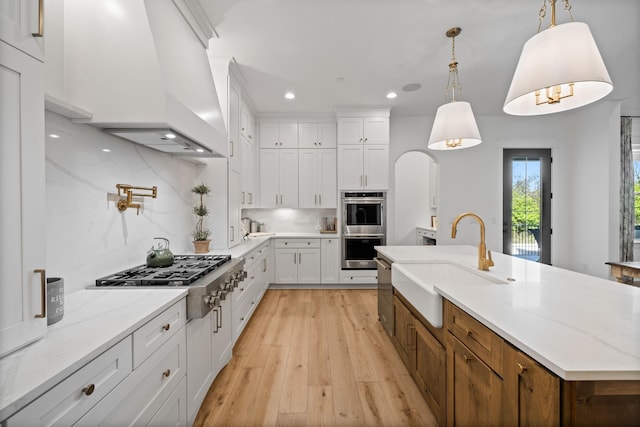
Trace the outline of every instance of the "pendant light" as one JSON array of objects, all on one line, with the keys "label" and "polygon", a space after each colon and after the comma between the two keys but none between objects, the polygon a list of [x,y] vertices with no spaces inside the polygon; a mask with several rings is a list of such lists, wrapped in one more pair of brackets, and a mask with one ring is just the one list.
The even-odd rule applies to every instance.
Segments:
[{"label": "pendant light", "polygon": [[601,99],[613,90],[613,84],[587,23],[573,22],[569,0],[563,0],[564,5],[571,18],[571,22],[556,25],[555,7],[557,0],[548,0],[551,6],[551,22],[549,28],[540,33],[540,27],[546,14],[546,0],[543,0],[543,5],[539,13],[538,33],[529,39],[524,45],[503,109],[506,114],[526,116],[550,114],[577,108]]},{"label": "pendant light", "polygon": [[469,102],[456,101],[456,90],[461,93],[462,87],[458,75],[458,63],[455,56],[455,37],[460,34],[461,28],[455,27],[446,31],[446,36],[452,39],[452,58],[449,64],[449,79],[446,87],[445,98],[451,93],[451,100],[438,108],[428,142],[428,148],[435,150],[453,150],[471,147],[481,143],[481,137]]}]

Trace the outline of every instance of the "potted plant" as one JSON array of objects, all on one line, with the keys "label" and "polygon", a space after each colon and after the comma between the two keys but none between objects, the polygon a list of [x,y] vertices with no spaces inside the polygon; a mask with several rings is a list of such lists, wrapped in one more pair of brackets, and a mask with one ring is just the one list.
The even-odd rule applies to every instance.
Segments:
[{"label": "potted plant", "polygon": [[203,198],[211,192],[210,187],[203,183],[192,188],[192,192],[199,196],[199,203],[193,208],[194,214],[198,217],[193,234],[192,232],[195,253],[205,253],[209,252],[209,249],[211,230],[204,227],[204,217],[210,213],[204,203]]}]

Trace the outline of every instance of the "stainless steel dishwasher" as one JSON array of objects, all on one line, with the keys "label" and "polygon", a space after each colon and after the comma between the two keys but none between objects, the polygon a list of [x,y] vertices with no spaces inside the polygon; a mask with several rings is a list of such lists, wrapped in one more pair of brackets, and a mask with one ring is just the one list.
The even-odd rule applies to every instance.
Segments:
[{"label": "stainless steel dishwasher", "polygon": [[378,317],[384,329],[390,337],[392,337],[394,325],[393,310],[393,292],[391,274],[391,262],[378,253],[378,257],[374,258],[377,265],[378,279],[378,284],[377,288],[378,294]]}]

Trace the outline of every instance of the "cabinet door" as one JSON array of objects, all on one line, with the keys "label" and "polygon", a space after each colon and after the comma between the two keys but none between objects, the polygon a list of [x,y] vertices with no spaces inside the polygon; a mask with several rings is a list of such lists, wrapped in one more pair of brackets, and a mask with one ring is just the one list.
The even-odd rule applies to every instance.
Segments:
[{"label": "cabinet door", "polygon": [[227,295],[225,300],[221,301],[220,306],[214,309],[212,317],[212,331],[213,337],[212,341],[213,369],[213,374],[214,378],[227,364],[231,358],[232,353],[233,339],[231,300],[231,295]]},{"label": "cabinet door", "polygon": [[447,418],[448,425],[470,426],[474,425],[491,426],[503,426],[501,406],[503,385],[501,378],[456,338],[448,333],[447,361],[448,383],[452,389],[447,392],[448,399],[447,404],[448,411]]},{"label": "cabinet door", "polygon": [[318,148],[336,148],[337,142],[337,136],[336,123],[322,123],[318,125]]},{"label": "cabinet door", "polygon": [[300,123],[298,126],[298,140],[299,148],[318,148],[319,137],[318,136],[318,124],[314,123]]},{"label": "cabinet door", "polygon": [[439,174],[439,167],[437,163],[430,161],[429,180],[429,188],[430,206],[433,208],[437,208],[439,196],[438,193],[438,188],[439,182],[438,184]]},{"label": "cabinet door", "polygon": [[321,264],[321,283],[339,283],[340,261],[340,240],[336,238],[329,239],[321,239],[321,254],[320,258]]},{"label": "cabinet door", "polygon": [[337,193],[336,178],[337,174],[336,163],[336,149],[321,149],[318,154],[318,167],[319,173],[318,194],[318,206],[324,208],[337,208]]},{"label": "cabinet door", "polygon": [[240,127],[240,135],[248,141],[250,140],[250,128],[251,116],[250,111],[244,101],[241,98],[240,109],[239,123]]},{"label": "cabinet door", "polygon": [[214,360],[213,353],[214,347],[212,346],[213,336],[212,329],[214,312],[212,311],[203,318],[190,320],[186,327],[187,351],[187,413],[191,425],[193,422],[208,390],[215,377],[213,370],[213,364]]},{"label": "cabinet door", "polygon": [[[45,335],[47,326],[45,292],[42,276],[34,271],[45,268],[45,175],[43,67],[42,63],[0,41],[0,198],[3,202],[0,217],[0,315],[0,357]],[[18,7],[21,1],[9,2]]]},{"label": "cabinet door", "polygon": [[338,125],[337,129],[338,135],[338,144],[363,144],[363,118],[338,118]]},{"label": "cabinet door", "polygon": [[299,149],[299,199],[298,204],[300,208],[315,208],[319,207],[319,187],[321,183],[319,165],[319,151],[315,149]]},{"label": "cabinet door", "polygon": [[278,148],[293,149],[298,149],[298,123],[281,123],[279,126],[279,141],[281,144]]},{"label": "cabinet door", "polygon": [[504,425],[521,426],[556,426],[560,424],[560,382],[559,378],[545,369],[526,355],[511,347],[507,347],[505,354],[505,368],[504,372],[505,392]]},{"label": "cabinet door", "polygon": [[298,249],[298,283],[303,284],[317,284],[321,282],[320,262],[321,258],[320,253],[320,248],[313,248],[309,249]]},{"label": "cabinet door", "polygon": [[186,408],[185,395],[186,381],[184,378],[181,383],[176,388],[158,410],[146,427],[154,427],[173,426],[192,425],[192,422],[187,423]]},{"label": "cabinet door", "polygon": [[295,249],[277,249],[275,252],[275,283],[282,284],[293,284],[297,283],[298,271],[298,251]]},{"label": "cabinet door", "polygon": [[364,181],[363,170],[363,147],[360,145],[343,145],[338,147],[338,188],[342,190],[353,190],[362,189]]},{"label": "cabinet door", "polygon": [[238,171],[230,170],[229,173],[229,191],[228,195],[229,199],[229,224],[228,222],[229,232],[228,236],[229,240],[228,243],[229,247],[233,247],[239,244],[241,240],[240,229],[241,189],[240,191],[241,182],[241,178]]},{"label": "cabinet door", "polygon": [[231,170],[240,171],[240,157],[241,145],[239,128],[240,104],[239,94],[233,85],[229,85],[229,108],[228,112],[229,114],[228,121],[229,127],[228,131],[229,145],[229,156],[228,154],[230,168]]},{"label": "cabinet door", "polygon": [[363,142],[366,144],[389,144],[389,118],[387,117],[363,118]]},{"label": "cabinet door", "polygon": [[285,150],[279,150],[279,177],[280,199],[280,207],[298,208],[298,149],[287,149]]},{"label": "cabinet door", "polygon": [[280,148],[279,141],[280,143],[279,132],[279,123],[260,123],[260,148]]},{"label": "cabinet door", "polygon": [[246,140],[242,138],[240,145],[240,159],[241,166],[240,170],[241,176],[241,207],[254,207],[255,165],[255,148]]},{"label": "cabinet door", "polygon": [[363,162],[364,187],[369,190],[384,190],[388,188],[388,173],[389,167],[388,163],[389,155],[389,149],[388,145],[376,145],[372,146],[364,146]]},{"label": "cabinet door", "polygon": [[416,334],[415,329],[415,319],[407,307],[395,296],[393,300],[394,320],[393,341],[405,365],[411,372],[412,366],[412,357],[415,353],[415,338]]},{"label": "cabinet door", "polygon": [[39,28],[40,14],[45,12],[39,9],[39,0],[5,0],[0,3],[0,39],[25,53],[42,62],[44,59],[44,48],[43,37],[34,37],[33,33],[39,33]]},{"label": "cabinet door", "polygon": [[425,327],[420,322],[416,322],[416,342],[415,365],[413,376],[421,390],[432,411],[438,420],[440,425],[444,425],[446,416],[446,354],[445,349]]},{"label": "cabinet door", "polygon": [[275,149],[260,149],[260,205],[264,208],[274,208],[279,206],[279,150]]}]

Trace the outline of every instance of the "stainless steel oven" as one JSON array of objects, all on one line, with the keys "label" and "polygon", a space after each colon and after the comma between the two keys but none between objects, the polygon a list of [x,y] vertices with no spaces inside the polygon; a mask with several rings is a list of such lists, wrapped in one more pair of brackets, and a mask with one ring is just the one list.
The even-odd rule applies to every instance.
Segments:
[{"label": "stainless steel oven", "polygon": [[342,255],[343,253],[342,266],[343,269],[369,269],[376,270],[376,265],[375,258],[377,254],[374,246],[384,246],[386,242],[385,235],[342,235]]},{"label": "stainless steel oven", "polygon": [[342,220],[344,234],[361,234],[363,235],[386,234],[385,203],[385,192],[343,192],[341,196],[342,204]]}]

